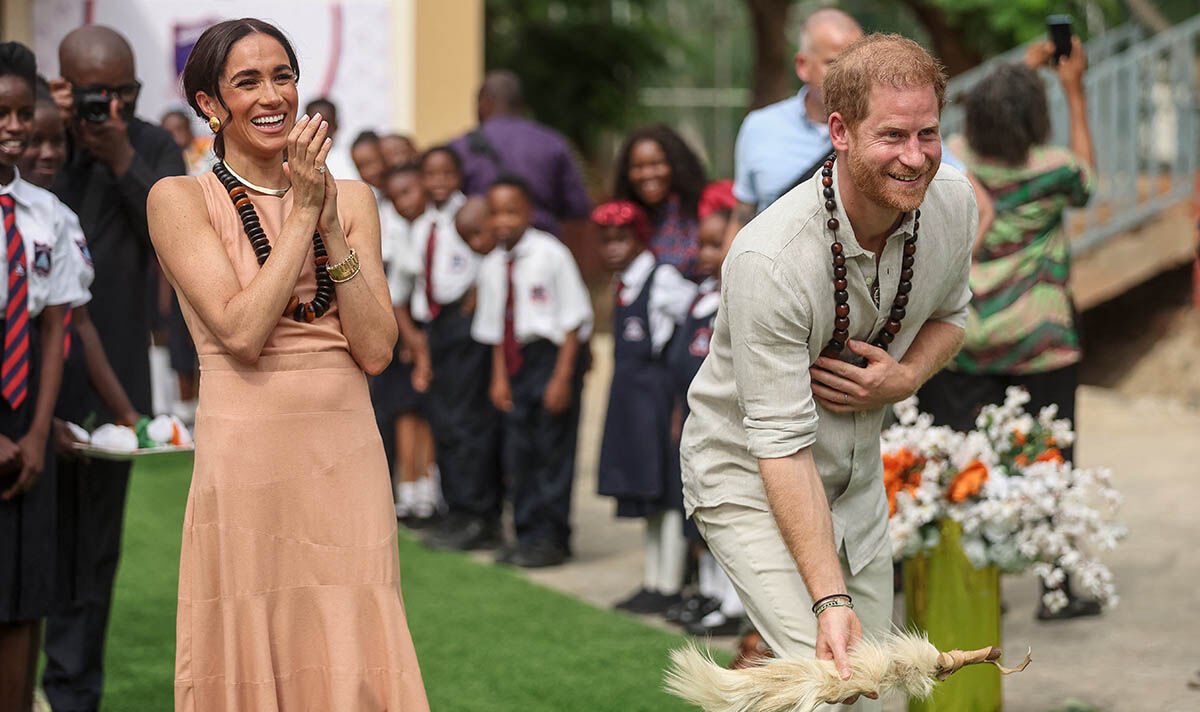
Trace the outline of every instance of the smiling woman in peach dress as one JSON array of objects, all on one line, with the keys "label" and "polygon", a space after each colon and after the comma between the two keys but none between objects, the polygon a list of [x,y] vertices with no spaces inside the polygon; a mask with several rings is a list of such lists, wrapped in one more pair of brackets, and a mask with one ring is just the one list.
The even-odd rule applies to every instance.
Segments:
[{"label": "smiling woman in peach dress", "polygon": [[217,23],[198,38],[182,77],[189,104],[213,129],[218,160],[211,173],[160,180],[149,196],[150,233],[166,275],[175,289],[199,354],[201,374],[194,471],[184,523],[178,597],[175,697],[176,711],[287,712],[291,710],[424,711],[428,706],[401,599],[395,523],[386,463],[363,373],[380,373],[389,362],[397,333],[381,261],[378,215],[370,188],[358,181],[335,181],[323,164],[329,150],[328,125],[318,116],[296,118],[299,70],[292,46],[277,28],[255,19]]}]

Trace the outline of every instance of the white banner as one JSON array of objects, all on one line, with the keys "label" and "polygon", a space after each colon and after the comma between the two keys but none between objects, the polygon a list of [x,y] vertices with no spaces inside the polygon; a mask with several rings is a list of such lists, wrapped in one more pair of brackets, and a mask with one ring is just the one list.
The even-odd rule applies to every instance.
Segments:
[{"label": "white banner", "polygon": [[[296,51],[301,70],[300,105],[320,96],[330,97],[338,108],[339,132],[335,147],[343,161],[355,134],[367,128],[389,132],[394,126],[394,24],[389,0],[356,0],[349,2],[322,0],[38,0],[34,4],[35,49],[41,74],[49,79],[58,76],[58,44],[69,31],[86,23],[106,25],[123,34],[134,48],[137,74],[143,85],[137,114],[154,123],[169,109],[186,108],[179,77],[189,50],[204,29],[219,21],[250,16],[275,24],[289,37]],[[208,131],[197,119],[196,131]]]}]

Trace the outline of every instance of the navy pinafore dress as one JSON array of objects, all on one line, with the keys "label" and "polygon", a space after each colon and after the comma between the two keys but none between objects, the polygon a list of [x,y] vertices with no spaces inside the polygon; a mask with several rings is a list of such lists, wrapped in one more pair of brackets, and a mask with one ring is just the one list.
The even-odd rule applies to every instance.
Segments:
[{"label": "navy pinafore dress", "polygon": [[678,450],[671,436],[671,420],[674,401],[673,381],[664,356],[666,349],[654,355],[649,325],[649,298],[658,270],[657,266],[632,304],[614,307],[614,369],[599,465],[599,494],[617,498],[617,517],[644,517],[673,509],[683,510]]},{"label": "navy pinafore dress", "polygon": [[713,292],[704,292],[697,295],[688,311],[684,322],[677,327],[674,337],[666,350],[667,363],[671,373],[675,393],[681,401],[683,420],[688,414],[687,393],[691,383],[704,360],[708,355],[716,313],[716,309],[701,316],[695,316],[694,312],[699,303]]},{"label": "navy pinafore dress", "polygon": [[[680,405],[681,413],[680,428],[690,413],[687,400],[687,393],[694,378],[709,351],[716,312],[715,306],[710,313],[699,316],[694,315],[698,303],[713,292],[703,292],[697,295],[688,311],[684,322],[677,327],[675,334],[666,351],[667,364],[671,374],[674,391]],[[684,532],[687,539],[693,542],[704,542],[692,518],[687,518],[684,523]]]}]

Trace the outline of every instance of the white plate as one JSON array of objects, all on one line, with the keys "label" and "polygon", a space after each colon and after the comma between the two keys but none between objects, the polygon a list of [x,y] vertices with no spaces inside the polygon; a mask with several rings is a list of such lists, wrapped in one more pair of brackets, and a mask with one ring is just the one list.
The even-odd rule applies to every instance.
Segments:
[{"label": "white plate", "polygon": [[193,445],[177,446],[164,446],[140,449],[131,451],[119,450],[93,446],[87,443],[76,442],[74,446],[76,451],[81,454],[98,459],[118,461],[127,461],[149,456],[186,452],[191,452],[195,449]]}]

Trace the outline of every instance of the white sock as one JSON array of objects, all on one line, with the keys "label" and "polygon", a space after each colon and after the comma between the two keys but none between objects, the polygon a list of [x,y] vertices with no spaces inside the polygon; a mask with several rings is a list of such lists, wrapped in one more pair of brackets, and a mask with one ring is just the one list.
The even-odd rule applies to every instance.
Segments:
[{"label": "white sock", "polygon": [[443,497],[440,482],[440,470],[436,463],[431,463],[428,469],[425,477],[420,480],[427,483],[428,491],[428,501],[435,511],[442,512],[446,511],[447,507]]},{"label": "white sock", "polygon": [[430,517],[436,512],[436,498],[432,478],[424,477],[412,483],[412,497],[410,507],[412,512],[418,517]]},{"label": "white sock", "polygon": [[416,482],[410,481],[401,481],[397,483],[396,496],[397,507],[402,507],[407,511],[411,511],[416,502]]},{"label": "white sock", "polygon": [[647,516],[645,524],[644,581],[643,588],[650,591],[658,591],[659,569],[662,545],[661,538],[661,513]]},{"label": "white sock", "polygon": [[664,595],[678,595],[681,589],[686,571],[688,544],[683,528],[683,513],[675,509],[662,513],[660,525],[660,553],[657,590]]},{"label": "white sock", "polygon": [[171,370],[169,350],[166,346],[160,346],[150,345],[149,350],[149,359],[152,405],[153,414],[169,413],[171,406],[178,398],[178,381],[175,372]]}]

